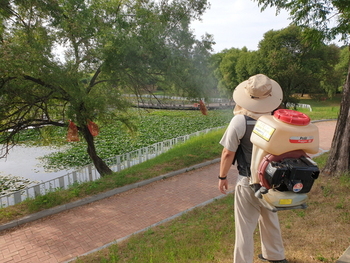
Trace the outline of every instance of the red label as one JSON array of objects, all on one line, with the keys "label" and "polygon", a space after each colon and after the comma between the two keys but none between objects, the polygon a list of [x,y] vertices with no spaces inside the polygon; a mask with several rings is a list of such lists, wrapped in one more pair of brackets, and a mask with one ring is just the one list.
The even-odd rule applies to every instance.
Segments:
[{"label": "red label", "polygon": [[290,137],[289,142],[292,143],[312,143],[314,139],[313,136],[301,136],[299,137]]}]

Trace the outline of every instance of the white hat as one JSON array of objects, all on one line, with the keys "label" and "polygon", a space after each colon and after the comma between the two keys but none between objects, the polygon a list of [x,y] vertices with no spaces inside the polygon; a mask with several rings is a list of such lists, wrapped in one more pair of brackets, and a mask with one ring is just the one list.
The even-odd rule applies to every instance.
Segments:
[{"label": "white hat", "polygon": [[248,80],[244,81],[238,85],[235,89],[233,93],[233,98],[235,103],[247,110],[258,113],[264,113],[271,112],[277,108],[282,102],[283,96],[283,92],[279,84],[275,81],[262,74],[256,74],[258,75],[251,76]]}]

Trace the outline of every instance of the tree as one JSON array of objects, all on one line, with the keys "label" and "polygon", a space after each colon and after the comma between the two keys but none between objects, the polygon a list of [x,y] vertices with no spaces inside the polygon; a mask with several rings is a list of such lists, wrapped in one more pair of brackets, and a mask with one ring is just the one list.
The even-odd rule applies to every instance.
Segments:
[{"label": "tree", "polygon": [[[322,1],[306,0],[256,0],[263,10],[270,6],[275,6],[277,9],[277,13],[282,9],[289,11],[293,22],[302,26],[304,25],[310,28],[308,33],[309,39],[318,42],[319,39],[333,40],[337,36],[348,45],[349,41],[350,30],[349,26],[350,16],[350,4],[348,0],[326,0]],[[334,175],[349,172],[350,168],[350,122],[348,121],[350,117],[350,66],[348,60],[348,71],[342,93],[342,97],[338,119],[328,159],[323,171],[328,174]]]},{"label": "tree", "polygon": [[289,102],[297,102],[297,98],[293,97],[295,93],[305,94],[306,90],[309,94],[324,94],[326,88],[336,90],[338,85],[333,83],[334,67],[338,61],[339,48],[328,46],[322,43],[318,44],[317,48],[312,48],[310,42],[304,39],[305,29],[293,25],[277,31],[271,30],[264,34],[264,39],[260,41],[258,51],[260,58],[261,72],[276,80],[283,88],[284,96],[283,102],[285,105]]},{"label": "tree", "polygon": [[335,67],[336,74],[339,81],[337,90],[335,91],[338,92],[342,92],[343,90],[344,79],[346,79],[349,65],[350,58],[349,47],[345,47],[347,46],[343,47],[342,46],[340,53],[340,57],[339,61]]},{"label": "tree", "polygon": [[232,94],[232,90],[241,82],[256,74],[261,73],[265,74],[279,82],[283,89],[284,93],[284,104],[297,102],[297,98],[293,97],[295,93],[299,93],[303,94],[306,90],[310,93],[320,94],[324,97],[325,90],[331,94],[336,90],[339,84],[334,80],[335,72],[334,67],[339,58],[339,49],[335,46],[328,46],[321,43],[316,49],[312,49],[310,44],[304,40],[304,33],[302,28],[295,26],[291,26],[280,30],[270,30],[264,34],[264,39],[259,42],[259,51],[248,51],[245,47],[242,50],[233,48],[220,54],[221,58],[216,69],[216,76],[219,81],[219,89],[226,91],[228,94]]},{"label": "tree", "polygon": [[241,80],[246,80],[251,76],[258,74],[262,72],[262,65],[260,60],[258,51],[249,51],[241,54],[236,66],[237,78]]},{"label": "tree", "polygon": [[[201,64],[204,69],[212,42],[211,36],[206,36],[200,41],[196,40],[189,27],[192,20],[199,19],[208,6],[207,0],[163,0],[159,2],[148,0],[51,0],[45,1],[35,0],[23,1],[5,0],[0,2],[0,134],[0,142],[3,146],[3,157],[7,154],[9,149],[17,142],[19,133],[30,126],[37,127],[52,125],[66,127],[69,119],[74,121],[87,144],[87,151],[97,170],[102,176],[111,173],[110,169],[98,155],[95,148],[94,139],[88,128],[88,121],[101,121],[112,115],[127,123],[124,113],[129,106],[120,94],[126,90],[139,94],[150,86],[162,83],[166,86],[172,86],[193,96],[201,93],[206,86],[206,72],[198,69],[197,65]],[[190,77],[195,71],[197,78]]]},{"label": "tree", "polygon": [[339,90],[339,87],[342,85],[344,77],[342,75],[348,71],[340,66],[341,56],[341,50],[337,45],[331,44],[333,45],[323,47],[323,57],[322,59],[331,62],[326,64],[326,67],[322,69],[321,73],[324,79],[321,82],[321,87],[324,92],[328,98],[332,98]]},{"label": "tree", "polygon": [[228,97],[232,97],[232,93],[234,89],[240,82],[245,79],[238,79],[236,68],[237,63],[242,55],[249,51],[245,47],[241,49],[233,48],[228,50],[224,50],[222,53],[216,54],[216,57],[220,56],[220,60],[217,63],[217,67],[215,71],[215,77],[219,80],[218,87],[220,93],[225,95]]}]

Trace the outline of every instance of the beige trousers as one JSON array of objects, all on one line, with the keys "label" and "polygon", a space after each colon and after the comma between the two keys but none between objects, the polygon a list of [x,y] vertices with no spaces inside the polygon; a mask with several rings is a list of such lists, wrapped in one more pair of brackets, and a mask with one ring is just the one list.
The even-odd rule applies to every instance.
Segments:
[{"label": "beige trousers", "polygon": [[277,213],[272,212],[262,206],[255,196],[253,191],[249,185],[249,178],[241,176],[239,176],[235,192],[235,204],[234,208],[235,216],[235,234],[234,263],[253,263],[254,253],[254,232],[259,222],[259,224],[262,252],[263,257],[270,260],[282,260],[285,258],[282,237]]}]

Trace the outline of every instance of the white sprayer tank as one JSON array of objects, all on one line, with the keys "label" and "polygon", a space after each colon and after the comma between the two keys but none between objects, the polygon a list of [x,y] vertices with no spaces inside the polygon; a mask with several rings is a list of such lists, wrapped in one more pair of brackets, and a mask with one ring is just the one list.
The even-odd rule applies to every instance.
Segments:
[{"label": "white sprayer tank", "polygon": [[314,154],[318,152],[319,148],[319,138],[317,126],[310,122],[310,118],[306,115],[297,111],[282,109],[276,111],[273,116],[267,115],[259,118],[254,128],[251,138],[251,142],[256,146],[273,155],[280,155],[286,152],[297,150],[302,150],[308,153]]},{"label": "white sprayer tank", "polygon": [[[258,168],[264,157],[270,154],[278,156],[291,151],[301,150],[312,155],[319,151],[319,135],[317,126],[310,122],[310,118],[306,115],[297,111],[285,109],[281,109],[274,112],[274,115],[268,115],[262,116],[258,119],[251,136],[251,142],[253,143],[253,147],[251,169],[252,175],[250,184],[259,184],[260,182],[258,174],[259,173]],[[307,194],[301,194],[296,198],[295,194],[286,192],[276,192],[269,190],[268,194],[264,195],[265,200],[274,205],[278,205],[285,200],[289,200],[291,206],[303,203],[307,198]]]}]

